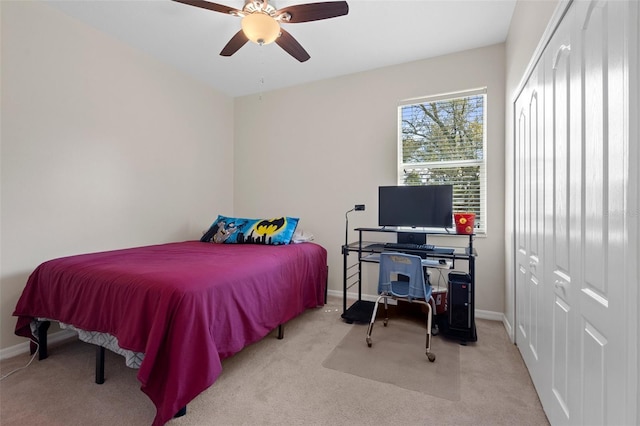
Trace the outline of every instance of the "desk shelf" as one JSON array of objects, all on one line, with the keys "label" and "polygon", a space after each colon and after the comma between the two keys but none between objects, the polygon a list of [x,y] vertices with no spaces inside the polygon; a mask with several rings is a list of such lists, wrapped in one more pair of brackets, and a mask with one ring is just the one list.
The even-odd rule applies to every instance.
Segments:
[{"label": "desk shelf", "polygon": [[[468,292],[463,299],[450,300],[452,293],[450,280],[447,294],[449,310],[447,314],[447,322],[441,330],[444,334],[464,342],[477,340],[474,313],[475,285],[475,260],[477,254],[473,246],[474,234],[468,235],[463,235],[438,231],[409,230],[385,227],[386,228],[356,228],[359,237],[357,241],[342,246],[343,262],[343,309],[342,318],[349,323],[368,323],[373,312],[374,302],[362,300],[362,272],[363,264],[370,263],[379,263],[379,256],[385,249],[384,242],[365,240],[363,236],[379,236],[384,233],[402,234],[411,233],[415,234],[418,240],[422,239],[427,240],[430,236],[439,237],[449,237],[464,241],[464,247],[451,247],[454,253],[444,253],[432,251],[405,249],[396,251],[423,256],[423,266],[430,268],[437,268],[443,270],[455,270],[457,261],[464,261],[466,265],[465,272],[469,275],[468,287]],[[347,308],[347,291],[356,285],[358,292],[357,300]],[[357,255],[356,260],[349,266],[349,254]],[[462,312],[466,315],[462,322],[460,316]],[[433,263],[441,259],[445,264]],[[455,295],[461,295],[460,291],[456,288]],[[455,313],[452,308],[461,307]]]}]

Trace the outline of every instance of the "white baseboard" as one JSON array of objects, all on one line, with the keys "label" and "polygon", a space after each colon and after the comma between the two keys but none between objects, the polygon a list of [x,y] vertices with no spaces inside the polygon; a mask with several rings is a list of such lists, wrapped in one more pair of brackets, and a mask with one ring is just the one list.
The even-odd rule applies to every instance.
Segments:
[{"label": "white baseboard", "polygon": [[[499,312],[491,311],[481,310],[475,309],[475,318],[502,322],[506,324],[506,318],[503,313]],[[341,298],[343,297],[343,292],[338,290],[328,290],[327,294],[331,296],[335,296]],[[370,295],[362,294],[362,300],[375,302],[378,296],[374,295]],[[357,293],[347,293],[347,298],[353,300],[357,300]],[[391,304],[395,301],[390,301]]]},{"label": "white baseboard", "polygon": [[476,309],[475,312],[475,318],[502,322],[503,320],[504,314],[500,312],[481,310]]},{"label": "white baseboard", "polygon": [[515,332],[513,328],[511,323],[506,316],[507,315],[504,315],[502,321],[511,342],[515,344]]},{"label": "white baseboard", "polygon": [[[0,360],[11,358],[29,352],[30,345],[29,341],[3,349],[0,349]],[[48,344],[53,344],[65,341],[70,340],[77,337],[77,335],[74,331],[68,330],[63,330],[51,334],[47,336],[47,340]]]}]

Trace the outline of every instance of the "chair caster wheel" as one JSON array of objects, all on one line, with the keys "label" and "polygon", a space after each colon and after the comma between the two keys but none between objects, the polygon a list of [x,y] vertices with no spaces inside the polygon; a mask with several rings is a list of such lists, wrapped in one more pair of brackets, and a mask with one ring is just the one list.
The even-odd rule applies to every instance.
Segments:
[{"label": "chair caster wheel", "polygon": [[428,360],[431,362],[434,362],[436,358],[435,354],[428,352],[427,353]]},{"label": "chair caster wheel", "polygon": [[372,347],[372,342],[371,338],[367,337],[366,340],[368,347]]},{"label": "chair caster wheel", "polygon": [[386,318],[383,323],[383,324],[386,328],[388,324],[388,320]]}]

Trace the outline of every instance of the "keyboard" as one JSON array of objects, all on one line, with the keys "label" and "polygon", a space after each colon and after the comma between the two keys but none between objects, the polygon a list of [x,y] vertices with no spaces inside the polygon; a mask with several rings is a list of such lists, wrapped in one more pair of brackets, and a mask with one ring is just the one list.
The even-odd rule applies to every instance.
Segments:
[{"label": "keyboard", "polygon": [[436,246],[428,244],[404,243],[384,243],[384,250],[410,250],[429,251],[433,251]]}]

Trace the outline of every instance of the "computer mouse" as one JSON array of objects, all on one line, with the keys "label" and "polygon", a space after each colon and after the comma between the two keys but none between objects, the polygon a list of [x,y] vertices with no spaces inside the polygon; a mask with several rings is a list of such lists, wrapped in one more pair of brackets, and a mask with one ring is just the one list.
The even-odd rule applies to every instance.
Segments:
[{"label": "computer mouse", "polygon": [[444,259],[439,259],[439,264],[444,265],[446,265],[446,260]]}]

